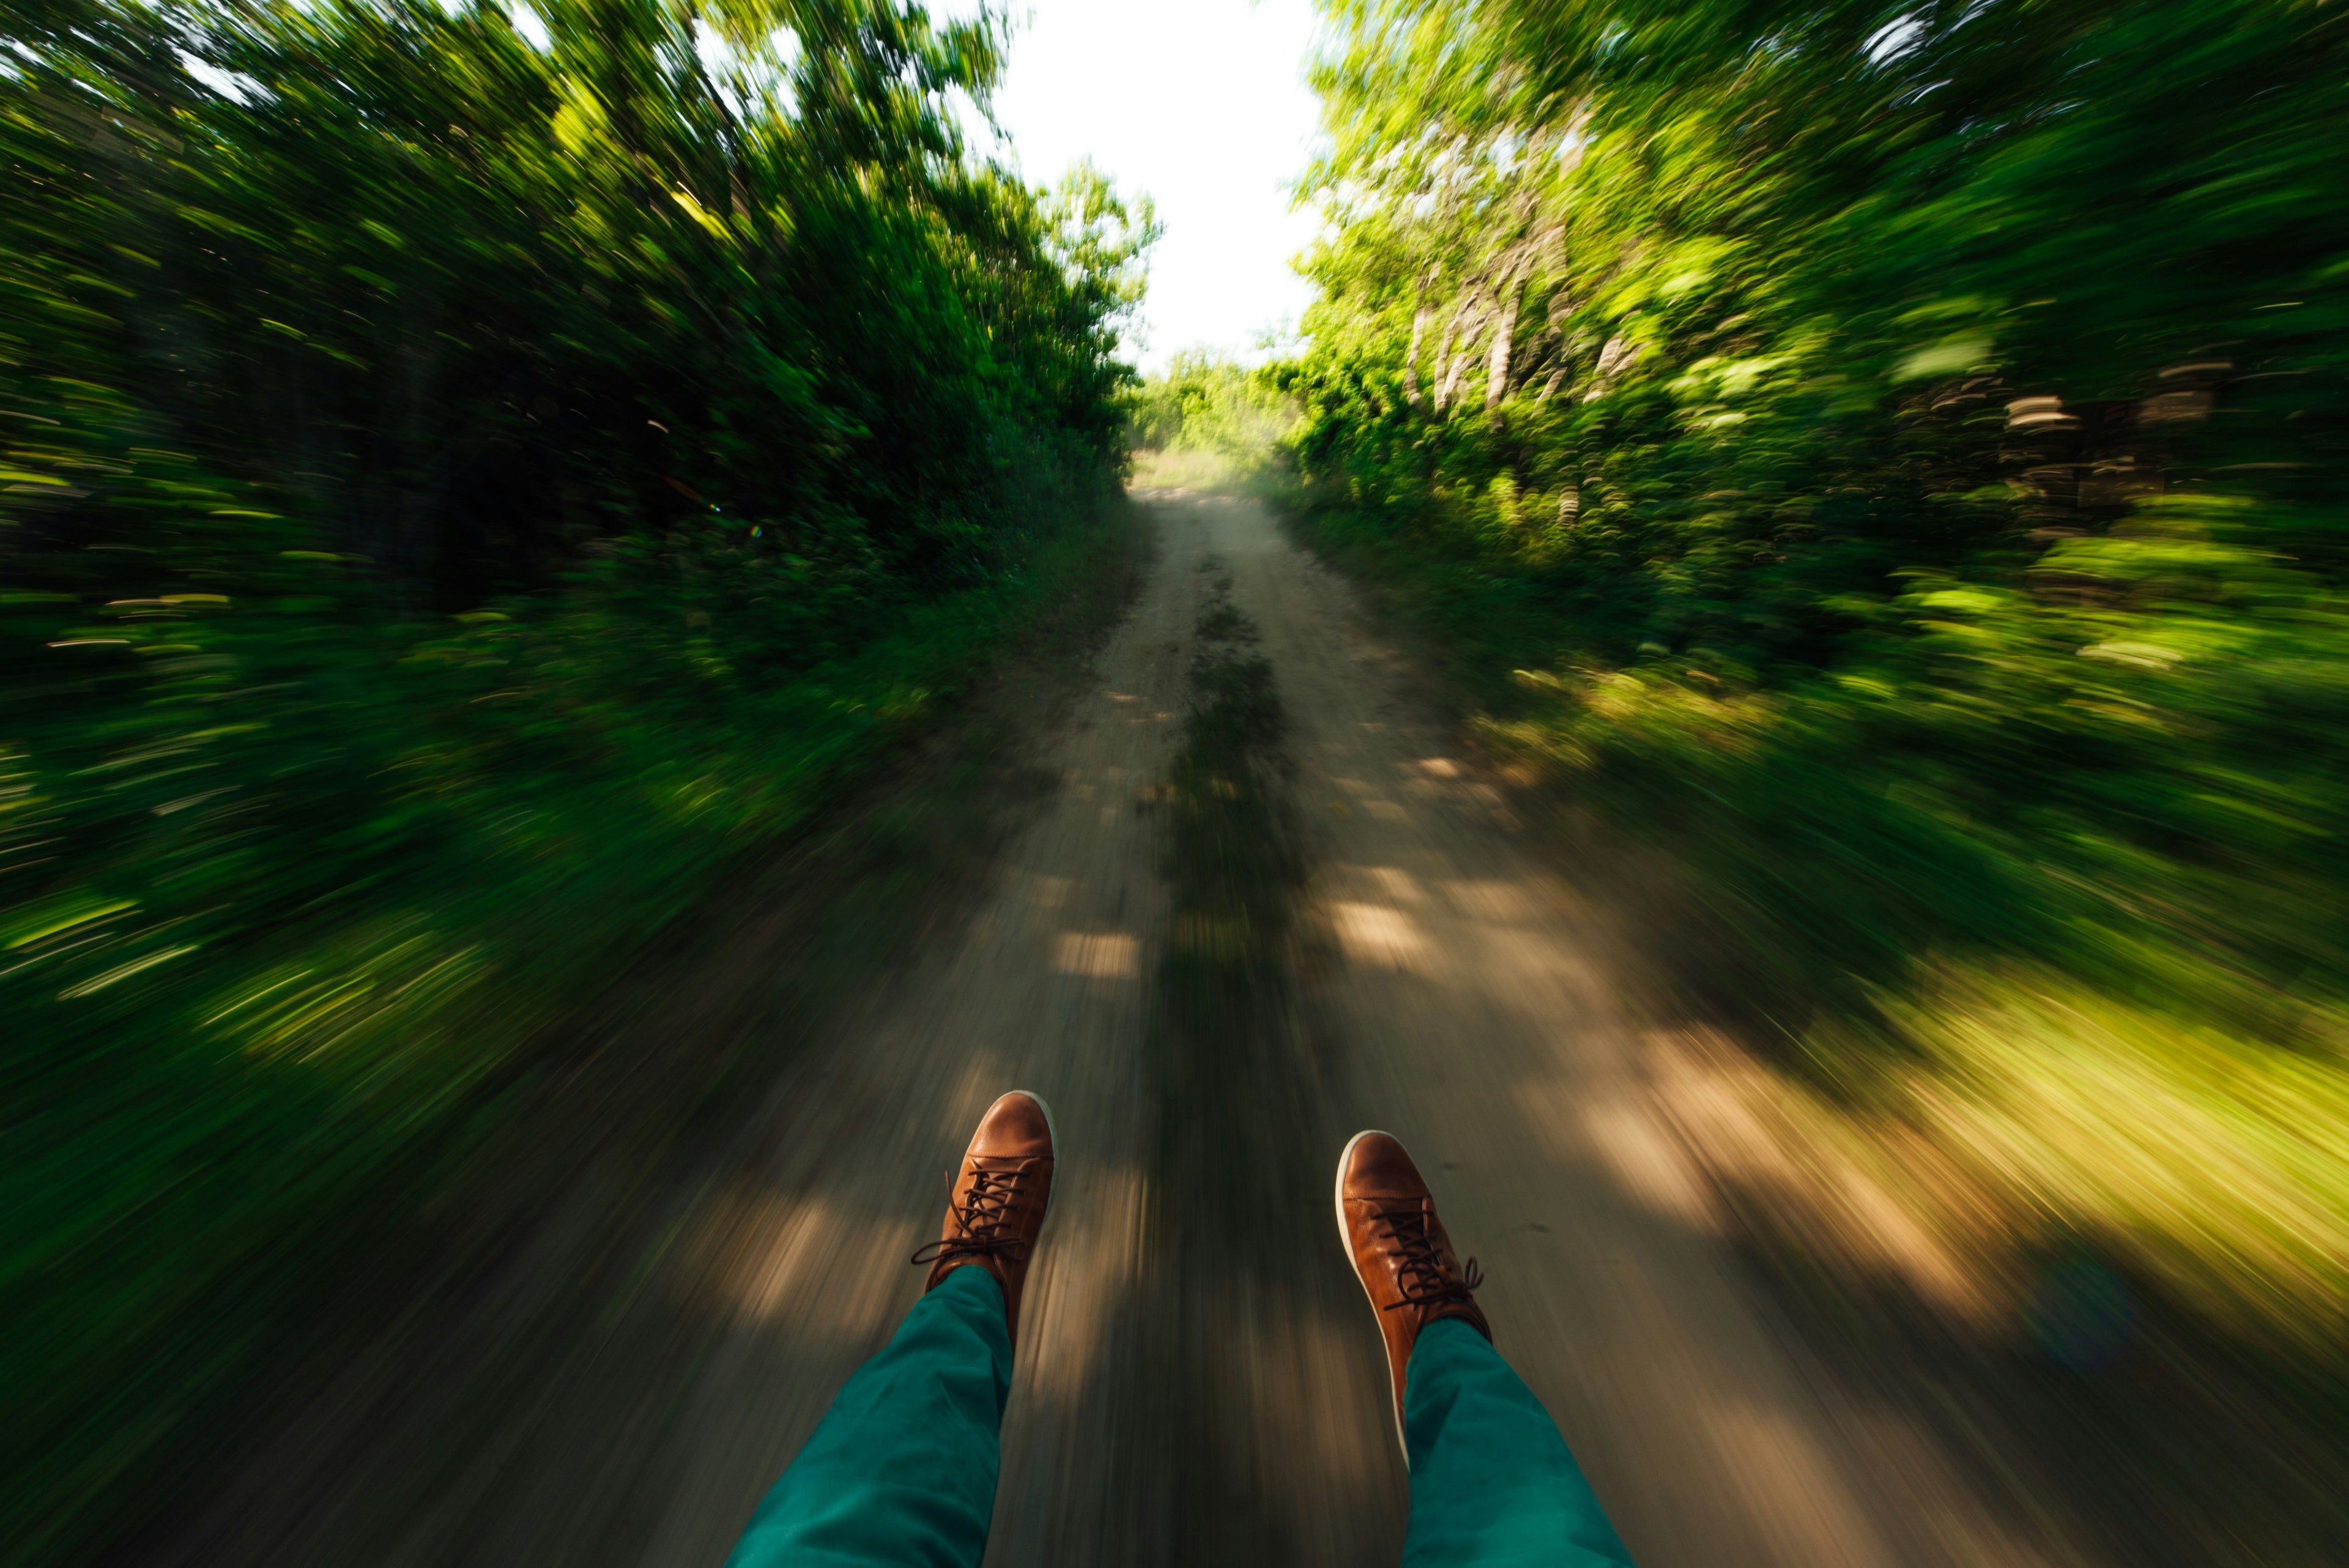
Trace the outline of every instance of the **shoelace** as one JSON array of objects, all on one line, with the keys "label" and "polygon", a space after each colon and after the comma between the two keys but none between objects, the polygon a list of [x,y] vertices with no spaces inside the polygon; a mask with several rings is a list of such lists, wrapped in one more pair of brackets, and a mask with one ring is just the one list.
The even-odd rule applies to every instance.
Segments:
[{"label": "shoelace", "polygon": [[1415,1205],[1373,1210],[1372,1219],[1384,1223],[1395,1245],[1389,1251],[1397,1260],[1402,1296],[1383,1310],[1391,1311],[1410,1305],[1425,1309],[1447,1303],[1473,1303],[1473,1293],[1485,1282],[1476,1260],[1472,1257],[1459,1275],[1444,1268],[1432,1225],[1432,1210],[1423,1202]]},{"label": "shoelace", "polygon": [[1030,1174],[1039,1161],[1031,1157],[1007,1169],[996,1169],[974,1161],[974,1177],[970,1189],[954,1213],[957,1235],[936,1241],[919,1249],[909,1261],[914,1264],[932,1263],[963,1257],[1001,1256],[1016,1262],[1026,1256],[1029,1244],[1025,1237],[1000,1233],[1009,1219],[1021,1180]]}]

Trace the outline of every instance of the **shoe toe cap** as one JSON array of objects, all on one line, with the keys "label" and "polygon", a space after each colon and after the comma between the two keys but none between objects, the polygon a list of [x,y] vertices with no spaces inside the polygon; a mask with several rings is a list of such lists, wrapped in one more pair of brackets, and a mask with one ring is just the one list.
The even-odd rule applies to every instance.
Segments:
[{"label": "shoe toe cap", "polygon": [[973,1154],[1022,1158],[1053,1154],[1050,1119],[1040,1099],[1024,1091],[1013,1091],[999,1097],[986,1114],[972,1145]]},{"label": "shoe toe cap", "polygon": [[1423,1195],[1427,1189],[1420,1172],[1400,1142],[1386,1133],[1373,1131],[1359,1136],[1350,1147],[1341,1178],[1342,1190],[1347,1197],[1364,1196]]}]

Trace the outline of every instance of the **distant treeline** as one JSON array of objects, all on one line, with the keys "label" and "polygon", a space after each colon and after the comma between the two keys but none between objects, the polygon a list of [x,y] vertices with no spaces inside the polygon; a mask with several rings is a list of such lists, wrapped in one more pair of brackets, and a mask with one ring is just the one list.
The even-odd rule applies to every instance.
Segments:
[{"label": "distant treeline", "polygon": [[1039,594],[1038,553],[1113,496],[1127,371],[1112,356],[1152,227],[1087,170],[1041,192],[964,151],[947,95],[986,96],[1001,65],[996,23],[932,25],[918,8],[864,0],[547,0],[530,10],[411,0],[202,5],[45,0],[0,12],[0,975],[7,1115],[0,1137],[7,1561],[49,1559],[129,1517],[123,1497],[220,1395],[285,1342],[287,1313],[353,1205],[418,1158],[489,1132],[468,1096],[519,1043],[756,843],[786,830],[977,668]]},{"label": "distant treeline", "polygon": [[1296,409],[1265,376],[1230,359],[1195,349],[1175,353],[1163,370],[1147,378],[1128,395],[1128,433],[1133,448],[1153,451],[1176,450],[1217,452],[1237,459],[1270,458],[1295,422]]},{"label": "distant treeline", "polygon": [[1275,377],[1204,349],[1175,352],[1163,369],[1144,379],[1126,397],[1127,438],[1133,453],[1133,482],[1140,486],[1222,487],[1260,482],[1288,467],[1288,442],[1298,422],[1298,403],[1280,390]]},{"label": "distant treeline", "polygon": [[2210,0],[1553,5],[1535,0],[1328,0],[1337,41],[1318,74],[1333,144],[1307,183],[1333,223],[1311,260],[1310,348],[1278,376],[1307,410],[1297,449],[1319,536],[1404,585],[1492,682],[1493,737],[1687,871],[1684,994],[1748,1026],[1797,1081],[1933,1142],[1966,1177],[1905,1198],[1998,1300],[2027,1296],[2033,1250],[2085,1244],[2153,1300],[2240,1343],[2326,1368],[2291,1397],[2336,1428],[2349,1324],[2349,22],[2336,6]]}]

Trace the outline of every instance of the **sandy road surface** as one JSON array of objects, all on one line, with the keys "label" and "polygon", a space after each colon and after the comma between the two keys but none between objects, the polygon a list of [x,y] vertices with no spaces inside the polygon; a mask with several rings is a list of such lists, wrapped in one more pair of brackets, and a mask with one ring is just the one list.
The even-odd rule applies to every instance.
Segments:
[{"label": "sandy road surface", "polygon": [[[1215,499],[1161,503],[1162,556],[1135,608],[1099,658],[1097,688],[1042,748],[1061,785],[1005,853],[992,893],[904,983],[853,1003],[783,1075],[742,1141],[626,1243],[633,1258],[496,1397],[402,1424],[328,1460],[288,1451],[176,1556],[212,1562],[714,1566],[854,1365],[884,1342],[920,1286],[905,1257],[936,1228],[946,1169],[981,1106],[1015,1084],[1050,1099],[1063,1145],[1053,1217],[1029,1293],[990,1563],[1009,1565],[1381,1564],[1398,1553],[1405,1512],[1374,1329],[1330,1231],[1328,1170],[1347,1131],[1381,1124],[1402,1137],[1432,1176],[1454,1237],[1483,1260],[1498,1344],[1556,1414],[1635,1553],[1650,1568],[2021,1562],[1907,1427],[1838,1393],[1780,1331],[1710,1231],[1699,1189],[1643,1107],[1639,1045],[1610,1009],[1570,893],[1532,863],[1503,805],[1416,713],[1406,673],[1365,628],[1348,587],[1285,543],[1261,508]],[[1196,619],[1223,568],[1274,670],[1310,866],[1299,919],[1320,939],[1277,1026],[1223,1055],[1167,1030],[1154,988],[1171,910],[1164,824],[1145,805],[1182,742]]]}]

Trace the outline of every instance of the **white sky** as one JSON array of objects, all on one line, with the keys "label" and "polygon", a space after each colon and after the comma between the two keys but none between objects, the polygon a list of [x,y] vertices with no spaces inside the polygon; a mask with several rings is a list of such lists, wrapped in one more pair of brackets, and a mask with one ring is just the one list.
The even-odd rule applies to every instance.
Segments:
[{"label": "white sky", "polygon": [[[1148,192],[1167,232],[1153,255],[1148,299],[1125,352],[1146,370],[1159,368],[1174,350],[1203,345],[1252,358],[1258,330],[1296,323],[1312,292],[1288,265],[1314,235],[1311,214],[1290,213],[1288,184],[1302,171],[1318,130],[1318,103],[1302,75],[1317,24],[1309,0],[1033,0],[1023,21],[1020,0],[1011,0],[1016,29],[996,111],[1029,183],[1051,183],[1071,162],[1088,156],[1127,193]],[[976,7],[947,2],[933,5],[933,15],[966,14]]]}]

